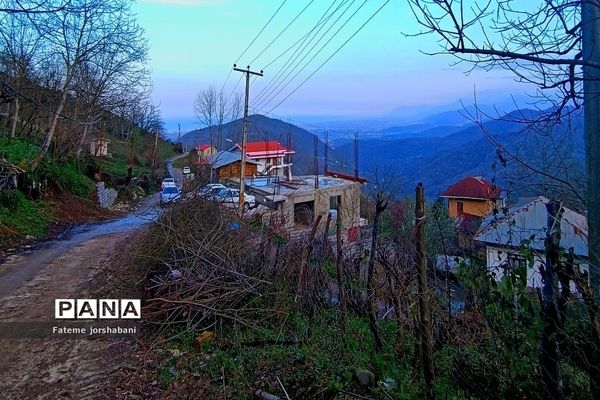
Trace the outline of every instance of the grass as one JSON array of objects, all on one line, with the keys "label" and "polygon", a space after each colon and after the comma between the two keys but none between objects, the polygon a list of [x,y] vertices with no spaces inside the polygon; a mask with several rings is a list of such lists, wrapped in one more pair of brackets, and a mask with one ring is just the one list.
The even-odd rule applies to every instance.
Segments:
[{"label": "grass", "polygon": [[[114,161],[110,161],[104,160],[102,168],[104,172],[123,177],[127,176],[128,163],[124,162]],[[141,174],[151,174],[151,167],[135,165],[132,170],[132,176],[138,176]]]},{"label": "grass", "polygon": [[[154,376],[164,390],[169,390],[170,386],[186,387],[188,381],[200,378],[210,383],[211,395],[223,396],[222,379],[226,376],[228,399],[244,399],[259,388],[282,398],[286,396],[276,382],[279,377],[291,398],[333,398],[343,391],[350,392],[373,398],[422,399],[420,375],[414,364],[415,346],[414,341],[405,342],[412,350],[398,356],[394,347],[395,339],[394,321],[380,321],[379,325],[384,341],[384,350],[374,354],[372,337],[366,318],[350,316],[348,322],[348,333],[344,336],[340,330],[337,313],[334,309],[326,308],[319,311],[311,321],[307,315],[301,312],[292,312],[281,325],[258,330],[239,327],[224,329],[221,334],[217,333],[214,340],[199,345],[191,335],[174,332],[158,352],[165,354]],[[378,381],[391,378],[397,383],[397,389],[384,393],[382,387],[377,385],[367,388],[360,386],[355,377],[356,369],[364,369],[372,372]],[[464,398],[447,379],[441,378],[435,385],[453,398]]]},{"label": "grass", "polygon": [[43,202],[28,200],[19,190],[5,190],[0,192],[0,222],[1,226],[0,235],[0,247],[7,245],[16,237],[22,238],[28,235],[38,237],[44,235],[52,217],[47,207]]}]

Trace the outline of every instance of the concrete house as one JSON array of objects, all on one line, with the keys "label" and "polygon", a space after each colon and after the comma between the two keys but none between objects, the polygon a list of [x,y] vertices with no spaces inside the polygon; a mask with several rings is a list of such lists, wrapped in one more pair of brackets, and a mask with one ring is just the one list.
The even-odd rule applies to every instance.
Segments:
[{"label": "concrete house", "polygon": [[[542,287],[543,283],[539,267],[545,264],[544,243],[546,232],[548,212],[545,205],[550,201],[542,196],[531,199],[510,209],[507,215],[486,217],[473,240],[485,246],[485,253],[487,268],[500,280],[508,268],[513,268],[527,262],[518,249],[522,243],[528,242],[528,246],[534,251],[535,261],[533,269],[528,268],[528,286],[534,288]],[[588,269],[587,261],[588,257],[587,237],[588,233],[586,217],[563,206],[564,212],[560,221],[561,237],[560,244],[565,253],[572,247],[575,257],[575,262],[583,271]]]},{"label": "concrete house", "polygon": [[479,176],[471,176],[463,179],[449,187],[440,197],[448,199],[448,213],[451,218],[456,218],[460,216],[485,217],[490,214],[495,206],[499,209],[504,208],[505,201],[501,193],[500,189],[496,188],[488,181]]},{"label": "concrete house", "polygon": [[341,216],[342,226],[346,229],[358,227],[361,223],[360,212],[360,190],[361,182],[328,175],[321,175],[317,176],[304,176],[298,177],[291,181],[284,180],[277,177],[261,177],[246,181],[246,190],[255,196],[257,202],[271,210],[269,213],[265,213],[263,218],[264,224],[278,224],[287,229],[307,227],[313,223],[318,215],[323,216],[321,224],[325,224],[327,214],[332,210],[333,217]]},{"label": "concrete house", "polygon": [[[246,154],[247,158],[258,163],[258,167],[257,171],[259,175],[286,177],[291,181],[291,169],[292,163],[287,160],[294,151],[286,148],[277,141],[260,141],[258,142],[248,142],[246,148]],[[236,144],[230,151],[242,152],[242,144]]]},{"label": "concrete house", "polygon": [[201,144],[197,146],[198,156],[198,160],[199,164],[204,165],[206,165],[213,154],[217,153],[217,149],[215,147],[208,144]]}]

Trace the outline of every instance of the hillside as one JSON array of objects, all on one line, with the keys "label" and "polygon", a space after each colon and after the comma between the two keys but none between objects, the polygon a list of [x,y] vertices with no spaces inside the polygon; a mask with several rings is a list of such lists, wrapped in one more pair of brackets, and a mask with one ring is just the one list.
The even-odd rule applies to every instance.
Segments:
[{"label": "hillside", "polygon": [[[264,141],[277,140],[285,146],[287,146],[289,134],[291,141],[291,148],[296,152],[293,157],[293,173],[297,175],[311,174],[313,170],[314,135],[306,130],[280,120],[257,114],[249,116],[249,126],[248,141]],[[242,125],[243,119],[238,120],[227,123],[222,126],[222,132],[220,136],[216,127],[199,129],[187,133],[181,137],[180,141],[188,145],[197,145],[203,143],[213,143],[219,150],[232,148],[233,144],[241,142]],[[324,143],[319,139],[319,156],[323,156]],[[336,158],[336,152],[330,149],[332,160]]]},{"label": "hillside", "polygon": [[[429,196],[437,196],[457,180],[468,175],[482,175],[489,178],[493,178],[495,165],[498,184],[504,187],[513,186],[520,172],[518,163],[509,162],[505,170],[497,156],[497,149],[478,126],[470,126],[445,136],[404,138],[391,135],[375,139],[367,138],[359,140],[361,173],[368,177],[372,177],[375,169],[391,171],[401,183],[396,190],[399,196],[411,195],[414,187],[420,181],[424,182]],[[512,153],[527,162],[543,168],[559,157],[571,166],[569,170],[578,169],[583,161],[583,133],[581,116],[576,116],[570,121],[564,121],[550,130],[536,133],[531,129],[509,119],[487,121],[483,124],[487,131]],[[348,157],[354,149],[348,144],[337,149]],[[536,112],[531,111],[529,116],[535,116]],[[520,195],[525,194],[525,190],[521,190]]]}]

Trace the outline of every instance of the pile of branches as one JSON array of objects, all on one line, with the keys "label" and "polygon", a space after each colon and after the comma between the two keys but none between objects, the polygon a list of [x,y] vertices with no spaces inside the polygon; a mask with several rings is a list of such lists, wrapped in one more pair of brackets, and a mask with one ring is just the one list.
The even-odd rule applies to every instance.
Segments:
[{"label": "pile of branches", "polygon": [[[145,318],[166,330],[175,327],[193,332],[208,329],[217,324],[230,323],[256,328],[269,321],[282,320],[289,309],[290,304],[316,300],[313,290],[319,290],[323,294],[323,273],[315,269],[320,262],[311,258],[305,242],[289,243],[275,240],[263,229],[238,218],[234,210],[227,210],[200,198],[194,198],[169,208],[150,229],[136,252],[134,264],[144,268]],[[305,270],[300,279],[301,257],[305,258]],[[304,289],[298,291],[298,284]]]}]

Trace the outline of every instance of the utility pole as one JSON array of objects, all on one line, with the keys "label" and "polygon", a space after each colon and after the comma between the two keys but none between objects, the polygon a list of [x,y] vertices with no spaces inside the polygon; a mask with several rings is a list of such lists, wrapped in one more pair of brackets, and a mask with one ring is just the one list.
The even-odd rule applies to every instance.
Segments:
[{"label": "utility pole", "polygon": [[416,201],[415,214],[417,262],[418,271],[417,275],[418,279],[419,311],[420,316],[419,327],[419,334],[422,365],[426,388],[426,398],[429,400],[435,399],[435,393],[433,389],[433,381],[435,376],[431,340],[431,323],[428,288],[427,281],[427,268],[425,238],[425,207],[424,186],[420,182],[416,188]]},{"label": "utility pole", "polygon": [[250,74],[251,75],[263,76],[263,71],[257,72],[251,71],[248,65],[246,70],[237,68],[235,63],[233,70],[244,73],[246,77],[245,102],[244,107],[243,132],[241,161],[239,205],[239,212],[241,217],[243,215],[244,207],[245,174],[245,162],[247,142],[248,120],[249,87]]},{"label": "utility pole", "polygon": [[157,129],[155,133],[155,137],[153,150],[152,163],[153,169],[157,168],[156,167],[156,163],[157,149],[159,132],[158,129]]},{"label": "utility pole", "polygon": [[598,129],[600,125],[600,79],[600,68],[596,67],[600,62],[600,10],[596,1],[590,0],[583,0],[581,4],[582,59],[589,64],[583,67],[584,115],[584,137],[586,153],[587,190],[588,245],[589,249],[590,281],[595,291],[596,304],[600,304],[600,157],[600,135]]}]

